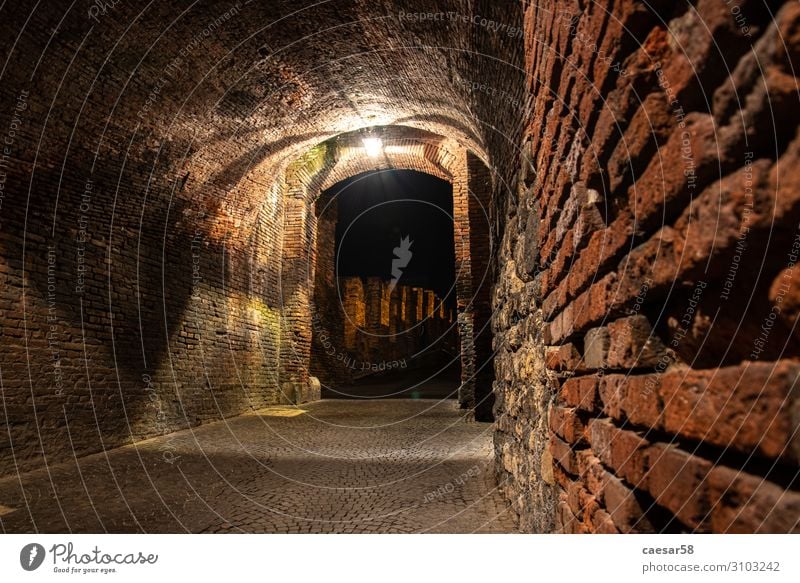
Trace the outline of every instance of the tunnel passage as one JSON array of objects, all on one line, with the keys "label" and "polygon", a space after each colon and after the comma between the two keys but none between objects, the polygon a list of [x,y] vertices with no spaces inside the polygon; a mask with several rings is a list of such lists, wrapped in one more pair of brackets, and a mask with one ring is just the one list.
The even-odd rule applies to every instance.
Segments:
[{"label": "tunnel passage", "polygon": [[[0,111],[5,129],[13,125],[14,139],[5,155],[2,246],[4,337],[2,368],[5,426],[1,440],[3,473],[30,469],[274,404],[309,399],[308,352],[309,253],[315,233],[312,200],[325,184],[309,191],[297,172],[324,154],[329,139],[367,127],[391,126],[441,135],[508,174],[516,157],[505,136],[514,134],[516,111],[499,112],[489,128],[477,110],[489,110],[489,96],[437,72],[450,61],[468,81],[489,60],[511,93],[521,91],[518,44],[483,29],[430,30],[383,5],[384,18],[376,18],[374,4],[339,0],[298,8],[295,2],[245,3],[212,1],[142,8],[120,4],[97,24],[80,10],[54,7],[15,11],[1,22],[6,38],[19,38],[3,72],[3,103],[20,104]],[[400,47],[411,33],[423,44],[390,51],[355,45],[353,39],[375,35],[379,45]],[[43,45],[37,31],[53,30],[53,38]],[[486,14],[497,11],[487,1]]]},{"label": "tunnel passage", "polygon": [[[456,310],[456,271],[452,187],[450,183],[430,175],[408,170],[382,170],[358,175],[338,183],[323,193],[317,205],[318,231],[312,325],[311,373],[320,379],[324,396],[357,396],[361,391],[348,389],[356,379],[362,387],[372,382],[394,386],[394,390],[380,391],[384,395],[456,398],[461,377]],[[431,391],[434,383],[446,390]]]},{"label": "tunnel passage", "polygon": [[[288,322],[293,338],[303,340],[292,344],[292,358],[300,387],[308,383],[309,360],[315,329],[335,339],[335,334],[347,335],[348,318],[338,309],[340,290],[332,286],[335,264],[333,241],[330,236],[337,202],[332,193],[324,194],[332,186],[343,179],[374,169],[401,169],[422,171],[452,183],[453,242],[455,254],[457,328],[458,345],[455,357],[460,361],[461,373],[458,400],[461,407],[472,411],[479,420],[492,420],[492,384],[493,376],[490,319],[491,259],[492,255],[489,211],[492,183],[490,171],[478,157],[456,142],[426,131],[400,127],[376,127],[339,136],[315,148],[290,167],[290,185],[308,201],[287,215],[287,232],[303,232],[303,237],[290,237],[285,247],[300,267],[292,267],[290,275],[303,274],[305,290],[300,303],[291,313],[297,315]],[[364,136],[380,136],[382,146],[379,155],[369,155],[364,148]],[[435,302],[424,297],[414,316],[415,324],[422,321]],[[330,376],[331,366],[321,373],[323,381],[338,381]],[[318,295],[318,306],[310,300],[314,294]],[[332,309],[323,319],[322,310],[326,308]],[[320,285],[311,293],[312,282]],[[346,340],[343,336],[338,342],[344,347]]]},{"label": "tunnel passage", "polygon": [[[469,241],[469,254],[457,255],[457,308],[462,374],[460,403],[481,420],[492,416],[496,481],[524,532],[787,532],[798,530],[798,274],[800,144],[797,78],[800,7],[791,1],[596,2],[437,1],[442,18],[428,19],[429,3],[333,0],[314,3],[209,1],[150,4],[118,3],[91,19],[77,5],[19,7],[0,18],[4,46],[0,88],[0,195],[0,315],[2,319],[0,471],[6,477],[270,406],[314,400],[319,392],[311,377],[312,311],[319,257],[318,195],[345,178],[376,169],[413,169],[452,182],[456,240]],[[375,159],[363,151],[362,132],[382,131],[387,156]],[[392,158],[390,145],[405,145],[409,150]],[[484,221],[487,237],[470,236]]]}]

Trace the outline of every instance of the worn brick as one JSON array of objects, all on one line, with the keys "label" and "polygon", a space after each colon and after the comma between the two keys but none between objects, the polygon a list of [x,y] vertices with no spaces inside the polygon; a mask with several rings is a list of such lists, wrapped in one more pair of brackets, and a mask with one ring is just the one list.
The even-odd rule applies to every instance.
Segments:
[{"label": "worn brick", "polygon": [[584,337],[584,360],[586,368],[593,369],[599,369],[607,367],[607,360],[610,343],[609,330],[603,326],[598,328],[593,328],[587,331]]},{"label": "worn brick", "polygon": [[570,343],[555,347],[548,347],[546,350],[546,364],[548,369],[559,371],[564,371],[575,372],[583,369],[583,361],[580,354],[573,344]]},{"label": "worn brick", "polygon": [[708,487],[711,506],[711,527],[714,532],[729,533],[800,533],[800,492],[784,490],[781,486],[755,476],[722,466],[717,466],[711,470],[708,479]]},{"label": "worn brick", "polygon": [[576,475],[578,472],[578,465],[575,457],[575,453],[568,443],[554,435],[551,435],[550,442],[550,449],[553,459],[565,470],[571,474]]},{"label": "worn brick", "polygon": [[673,445],[656,444],[647,449],[647,460],[648,468],[644,481],[646,489],[660,505],[668,509],[684,524],[693,529],[702,531],[710,530],[706,517],[711,508],[709,501],[707,476],[713,465],[708,461],[681,450]]},{"label": "worn brick", "polygon": [[646,317],[642,315],[636,315],[616,320],[608,325],[610,340],[608,352],[608,367],[616,368],[655,367],[666,357],[665,347],[663,343],[653,331]]},{"label": "worn brick", "polygon": [[605,507],[617,529],[622,533],[635,532],[652,532],[652,527],[644,516],[644,513],[634,494],[634,491],[613,475],[607,474],[604,481],[603,498]]},{"label": "worn brick", "polygon": [[599,380],[597,376],[591,375],[590,376],[574,377],[568,379],[562,382],[559,394],[564,403],[570,406],[586,411],[593,411],[595,407],[597,399],[597,388]]},{"label": "worn brick", "polygon": [[797,462],[800,458],[800,449],[796,429],[797,386],[800,364],[788,360],[777,363],[746,363],[739,367],[728,367],[713,371],[696,371],[678,372],[663,376],[658,390],[664,405],[664,429],[695,439],[707,441],[721,447],[730,447],[746,452],[754,450],[767,457],[783,457]]},{"label": "worn brick", "polygon": [[576,408],[566,408],[554,405],[550,408],[549,419],[550,429],[557,435],[566,441],[572,444],[583,441],[586,427]]},{"label": "worn brick", "polygon": [[648,441],[639,436],[636,432],[617,428],[609,419],[592,419],[588,424],[591,448],[602,462],[630,484],[638,487],[646,475],[648,462],[647,453]]}]

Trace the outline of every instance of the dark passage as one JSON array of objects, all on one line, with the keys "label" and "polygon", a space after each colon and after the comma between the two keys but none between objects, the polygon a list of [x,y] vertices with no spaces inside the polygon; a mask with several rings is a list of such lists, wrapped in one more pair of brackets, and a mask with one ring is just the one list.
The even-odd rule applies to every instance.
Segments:
[{"label": "dark passage", "polygon": [[433,176],[414,171],[392,170],[363,174],[344,181],[330,189],[338,194],[338,221],[336,232],[337,275],[341,277],[355,276],[362,277],[376,276],[388,280],[392,279],[393,250],[405,238],[409,239],[411,257],[398,280],[398,284],[432,289],[450,307],[455,306],[455,259],[453,239],[453,221],[452,188],[449,183]]},{"label": "dark passage", "polygon": [[[332,266],[324,260],[318,262],[317,310],[325,314],[326,334],[318,330],[315,343],[316,367],[311,367],[321,376],[323,398],[455,398],[458,392],[460,365],[455,318],[455,265],[452,188],[448,182],[423,173],[405,170],[392,170],[360,174],[337,184],[321,195],[329,209],[322,213],[322,222],[330,221],[336,207],[335,243],[333,263],[335,293],[325,293],[324,271]],[[321,250],[323,258],[329,250]]]}]

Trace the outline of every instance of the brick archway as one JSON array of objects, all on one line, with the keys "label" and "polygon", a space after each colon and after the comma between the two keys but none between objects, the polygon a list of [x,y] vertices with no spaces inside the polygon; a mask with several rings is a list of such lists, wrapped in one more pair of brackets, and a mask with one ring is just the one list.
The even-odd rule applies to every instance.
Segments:
[{"label": "brick archway", "polygon": [[335,212],[320,219],[321,210],[331,202],[321,198],[323,191],[348,178],[374,170],[414,170],[446,180],[453,185],[454,236],[457,278],[456,289],[462,375],[458,398],[461,407],[475,411],[476,419],[492,420],[492,392],[490,280],[489,271],[492,248],[490,240],[488,210],[492,189],[492,176],[481,158],[456,141],[422,130],[399,126],[373,129],[380,135],[383,145],[381,156],[371,157],[364,152],[361,131],[344,134],[319,145],[289,166],[286,174],[285,221],[284,230],[287,236],[283,252],[282,280],[284,284],[284,335],[289,341],[282,345],[281,358],[282,390],[286,399],[301,398],[308,385],[314,325],[312,311],[315,285],[332,286]]}]

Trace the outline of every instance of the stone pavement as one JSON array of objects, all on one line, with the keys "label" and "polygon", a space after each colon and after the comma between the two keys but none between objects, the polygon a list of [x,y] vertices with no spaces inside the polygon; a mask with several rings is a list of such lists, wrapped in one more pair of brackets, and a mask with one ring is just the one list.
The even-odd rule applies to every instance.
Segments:
[{"label": "stone pavement", "polygon": [[303,413],[293,408],[273,408],[160,437],[50,468],[0,480],[0,524],[3,532],[201,532],[314,533],[515,532],[512,516],[500,496],[491,470],[492,424],[466,422],[452,401],[417,400],[323,401],[302,406]]}]

